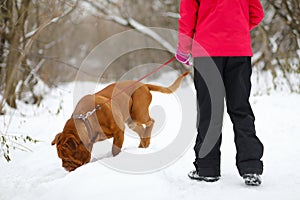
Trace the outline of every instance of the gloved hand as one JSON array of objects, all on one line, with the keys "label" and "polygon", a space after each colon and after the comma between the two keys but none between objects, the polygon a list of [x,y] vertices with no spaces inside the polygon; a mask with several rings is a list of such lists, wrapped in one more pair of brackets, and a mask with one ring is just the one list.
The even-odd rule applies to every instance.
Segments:
[{"label": "gloved hand", "polygon": [[182,52],[178,49],[177,48],[175,55],[176,59],[180,62],[188,66],[191,66],[190,58],[190,54],[187,54]]}]

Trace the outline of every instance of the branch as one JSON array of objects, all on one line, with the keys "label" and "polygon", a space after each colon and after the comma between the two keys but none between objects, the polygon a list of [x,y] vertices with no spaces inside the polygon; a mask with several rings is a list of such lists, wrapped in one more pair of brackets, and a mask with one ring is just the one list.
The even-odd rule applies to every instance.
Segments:
[{"label": "branch", "polygon": [[180,18],[180,14],[179,13],[171,12],[164,12],[166,13],[162,13],[162,16],[173,18],[178,19]]},{"label": "branch", "polygon": [[[289,10],[289,8],[287,4],[285,4],[286,6],[287,11],[289,15],[288,15],[284,13],[282,13],[282,7],[276,6],[278,5],[274,4],[276,3],[270,0],[267,0],[269,3],[275,10],[278,15],[285,21],[287,25],[291,27],[291,28],[295,30],[300,34],[300,27],[295,21],[293,17],[294,15]],[[291,19],[290,21],[288,17],[292,18]]]},{"label": "branch", "polygon": [[154,31],[147,27],[143,25],[131,18],[129,18],[128,21],[129,25],[135,29],[136,30],[150,37],[159,43],[170,52],[173,53],[175,52],[175,48],[168,42],[164,39],[158,34]]},{"label": "branch", "polygon": [[40,80],[39,75],[38,77],[37,73],[44,63],[45,63],[46,59],[41,59],[39,63],[37,64],[35,68],[31,69],[30,73],[29,74],[25,80],[24,83],[26,85],[28,85],[29,82],[32,77],[34,77],[39,80]]},{"label": "branch", "polygon": [[125,19],[112,13],[110,10],[103,6],[99,4],[97,4],[93,1],[87,0],[82,0],[85,2],[89,4],[99,12],[105,15],[105,19],[116,22],[117,23],[123,26],[128,26],[128,21]]},{"label": "branch", "polygon": [[[60,21],[61,20],[65,17],[72,13],[76,8],[78,4],[78,0],[77,0],[75,4],[67,11],[61,15],[53,18],[48,22],[43,24],[39,27],[38,27],[32,31],[28,33],[25,35],[26,39],[33,37],[40,29],[42,25],[44,27],[41,29],[44,29],[49,26]],[[72,5],[68,4],[66,5],[70,6]]]},{"label": "branch", "polygon": [[[7,88],[5,91],[8,91],[10,90],[10,86],[11,87],[15,77],[14,75],[15,75],[18,69],[20,69],[20,67],[27,54],[31,48],[33,43],[42,31],[53,23],[57,22],[58,21],[69,14],[76,8],[78,4],[78,0],[77,0],[73,7],[71,8],[66,12],[62,15],[51,19],[47,22],[44,23],[31,33],[30,37],[27,41],[22,52],[21,53],[16,63],[14,68],[12,69],[11,76],[6,78],[8,78],[7,84]],[[5,100],[5,96],[7,96],[7,93],[5,92],[4,93],[3,97],[1,101],[0,107],[3,107]]]},{"label": "branch", "polygon": [[143,34],[153,39],[160,44],[165,48],[171,53],[173,54],[175,52],[175,48],[166,40],[163,38],[157,33],[149,28],[138,22],[132,18],[124,18],[120,16],[118,16],[112,13],[111,11],[104,7],[92,1],[86,0],[82,0],[88,3],[98,11],[106,16],[105,19],[112,21],[118,24],[123,26],[130,27]]}]

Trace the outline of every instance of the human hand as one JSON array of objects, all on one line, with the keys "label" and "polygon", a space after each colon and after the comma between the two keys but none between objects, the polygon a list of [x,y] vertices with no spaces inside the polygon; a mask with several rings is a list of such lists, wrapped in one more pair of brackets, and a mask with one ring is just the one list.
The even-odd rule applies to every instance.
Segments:
[{"label": "human hand", "polygon": [[176,59],[180,62],[188,66],[191,66],[190,57],[191,57],[190,54],[187,54],[182,52],[178,49],[177,48],[175,55]]}]

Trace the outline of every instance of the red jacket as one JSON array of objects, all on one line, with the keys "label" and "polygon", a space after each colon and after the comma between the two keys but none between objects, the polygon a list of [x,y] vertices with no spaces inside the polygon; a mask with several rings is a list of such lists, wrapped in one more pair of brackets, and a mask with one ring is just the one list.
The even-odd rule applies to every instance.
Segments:
[{"label": "red jacket", "polygon": [[181,0],[180,5],[180,11],[178,43],[178,49],[185,53],[192,53],[193,57],[202,56],[252,56],[251,40],[250,35],[250,31],[260,23],[264,16],[262,5],[259,0]]}]

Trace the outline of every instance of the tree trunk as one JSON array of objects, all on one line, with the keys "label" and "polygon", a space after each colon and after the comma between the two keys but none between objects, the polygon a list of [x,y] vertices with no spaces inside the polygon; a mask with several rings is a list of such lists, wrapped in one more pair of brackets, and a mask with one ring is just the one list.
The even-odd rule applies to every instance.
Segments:
[{"label": "tree trunk", "polygon": [[[16,7],[15,13],[11,5],[11,14],[17,13],[18,17],[16,18],[11,15],[10,20],[9,24],[10,32],[8,42],[10,45],[6,63],[6,76],[4,92],[4,98],[6,102],[10,107],[15,108],[17,107],[16,102],[17,97],[16,96],[16,88],[22,74],[17,63],[21,54],[20,54],[19,50],[21,46],[21,41],[24,42],[25,38],[22,39],[25,26],[25,22],[28,14],[28,10],[30,2],[30,0],[23,0],[21,3],[20,8],[17,8],[17,5],[13,5]],[[16,22],[13,20],[17,20]]]}]

